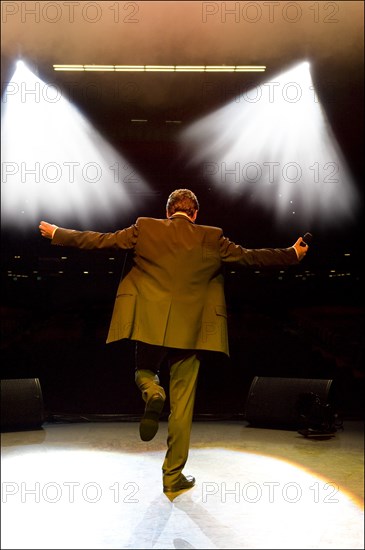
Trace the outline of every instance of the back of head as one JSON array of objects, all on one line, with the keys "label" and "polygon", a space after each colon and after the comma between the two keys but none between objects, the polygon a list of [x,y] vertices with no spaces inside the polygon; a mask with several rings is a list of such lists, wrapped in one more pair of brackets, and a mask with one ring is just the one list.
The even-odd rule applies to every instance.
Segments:
[{"label": "back of head", "polygon": [[184,212],[190,217],[194,216],[195,212],[199,211],[199,204],[196,196],[191,190],[187,189],[177,189],[170,194],[167,201],[166,208],[167,213],[169,217],[178,212]]}]

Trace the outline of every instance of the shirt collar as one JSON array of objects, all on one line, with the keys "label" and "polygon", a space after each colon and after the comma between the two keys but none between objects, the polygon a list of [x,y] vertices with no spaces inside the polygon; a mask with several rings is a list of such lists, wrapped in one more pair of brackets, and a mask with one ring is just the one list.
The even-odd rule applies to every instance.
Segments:
[{"label": "shirt collar", "polygon": [[182,212],[177,212],[168,218],[168,219],[181,218],[185,219],[191,223],[195,223],[188,217],[188,215]]}]

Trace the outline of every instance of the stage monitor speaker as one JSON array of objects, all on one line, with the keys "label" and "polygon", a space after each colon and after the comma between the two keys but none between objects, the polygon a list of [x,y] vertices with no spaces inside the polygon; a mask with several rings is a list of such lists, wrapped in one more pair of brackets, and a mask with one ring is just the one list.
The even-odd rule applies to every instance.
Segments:
[{"label": "stage monitor speaker", "polygon": [[260,377],[256,376],[252,382],[247,396],[244,415],[249,424],[264,427],[274,427],[286,429],[297,429],[303,426],[303,418],[308,412],[309,403],[314,400],[323,406],[330,405],[332,397],[331,390],[333,380],[319,379],[284,378],[266,377]]},{"label": "stage monitor speaker", "polygon": [[12,431],[17,431],[33,429],[39,429],[42,425],[45,419],[44,407],[41,386],[38,378],[33,378],[29,379],[7,379],[1,380],[1,432]]}]

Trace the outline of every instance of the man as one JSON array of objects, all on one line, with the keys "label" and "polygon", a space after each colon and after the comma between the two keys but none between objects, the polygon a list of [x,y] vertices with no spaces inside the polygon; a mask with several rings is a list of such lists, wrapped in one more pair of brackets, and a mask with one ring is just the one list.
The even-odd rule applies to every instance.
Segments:
[{"label": "man", "polygon": [[205,350],[229,354],[226,309],[222,270],[223,264],[232,263],[248,267],[283,267],[297,264],[306,254],[308,247],[300,237],[293,246],[283,249],[247,249],[235,244],[226,238],[220,228],[195,224],[199,208],[197,197],[189,189],[177,189],[168,196],[165,219],[139,218],[130,227],[111,233],[68,230],[42,221],[39,226],[42,236],[52,239],[52,244],[88,249],[112,248],[133,250],[133,268],[121,279],[117,292],[107,342],[126,338],[135,341],[135,379],[145,402],[145,411],[140,423],[140,438],[147,442],[155,436],[166,396],[159,380],[159,370],[163,362],[167,362],[170,370],[170,412],[168,420],[167,451],[162,465],[164,493],[175,493],[194,487],[195,479],[191,476],[185,477],[182,472],[188,457],[195,395],[200,362],[199,353]]}]

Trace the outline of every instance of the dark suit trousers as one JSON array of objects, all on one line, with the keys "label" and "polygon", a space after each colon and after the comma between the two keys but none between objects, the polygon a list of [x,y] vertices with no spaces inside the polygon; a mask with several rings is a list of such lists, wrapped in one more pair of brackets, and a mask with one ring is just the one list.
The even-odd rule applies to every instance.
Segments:
[{"label": "dark suit trousers", "polygon": [[135,359],[136,375],[136,382],[142,393],[143,398],[146,402],[154,393],[161,393],[165,396],[164,390],[159,384],[159,372],[165,362],[168,364],[170,375],[169,389],[170,411],[168,423],[167,451],[162,468],[164,485],[171,485],[178,480],[188,458],[194,405],[200,361],[195,350],[185,350],[155,346],[136,341]]}]

